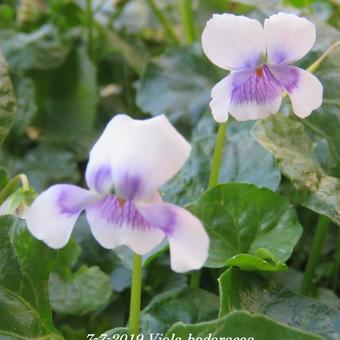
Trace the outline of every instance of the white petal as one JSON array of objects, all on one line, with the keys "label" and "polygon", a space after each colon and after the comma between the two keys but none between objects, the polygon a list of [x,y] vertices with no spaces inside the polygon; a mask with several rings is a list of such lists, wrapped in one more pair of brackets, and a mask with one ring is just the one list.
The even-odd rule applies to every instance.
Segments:
[{"label": "white petal", "polygon": [[233,72],[230,76],[232,80],[229,109],[229,113],[238,120],[241,121],[261,119],[277,112],[280,106],[282,98],[282,87],[278,80],[273,75],[268,66],[264,65],[260,73],[254,70],[250,70]]},{"label": "white petal", "polygon": [[314,44],[316,34],[315,25],[310,21],[305,18],[299,17],[294,14],[279,13],[271,16],[265,20],[264,25],[265,38],[267,47],[267,52],[269,63],[274,64],[292,63],[301,58],[308,53]]},{"label": "white petal", "polygon": [[213,116],[216,122],[220,123],[228,121],[228,113],[230,101],[231,93],[232,77],[233,76],[229,75],[216,84],[212,89],[211,94],[212,99],[210,103],[210,107],[212,111]]},{"label": "white petal", "polygon": [[214,14],[212,18],[207,22],[202,34],[202,47],[204,52],[213,63],[222,68],[230,70],[237,70],[255,67],[261,63],[266,51],[264,36],[264,32],[261,24],[257,20],[248,18],[244,16],[237,16],[225,13],[226,14]]},{"label": "white petal", "polygon": [[185,272],[198,269],[202,267],[207,259],[209,247],[209,238],[203,226],[199,220],[187,210],[171,204],[163,203],[162,204],[138,205],[138,209],[150,223],[157,226],[164,231],[168,239],[170,248],[171,268],[177,272]]},{"label": "white petal", "polygon": [[85,177],[88,185],[90,189],[106,194],[108,194],[112,189],[113,184],[112,179],[110,159],[110,154],[114,148],[122,150],[117,142],[116,134],[124,128],[125,122],[130,121],[130,118],[124,115],[117,115],[110,121],[97,141],[92,148],[90,152],[88,165],[87,165]]},{"label": "white petal", "polygon": [[27,212],[26,217],[27,226],[30,232],[38,239],[44,241],[50,248],[61,248],[66,245],[70,237],[72,230],[77,219],[84,208],[98,199],[98,195],[73,185],[64,185],[55,185],[40,194],[35,200]]},{"label": "white petal", "polygon": [[319,80],[315,76],[309,72],[301,69],[297,67],[293,67],[298,70],[298,79],[297,86],[288,91],[289,96],[291,100],[294,113],[300,118],[304,118],[310,115],[312,111],[317,109],[321,106],[322,102],[323,92],[323,87]]},{"label": "white petal", "polygon": [[133,203],[128,201],[121,205],[115,196],[109,195],[100,201],[86,209],[86,215],[93,234],[97,241],[104,247],[108,249],[113,249],[122,245],[126,245],[138,254],[143,255],[151,251],[161,243],[165,235],[163,231],[158,228],[153,226],[138,212]]},{"label": "white petal", "polygon": [[189,156],[191,148],[190,144],[179,134],[164,115],[145,120],[135,120],[121,115],[115,118],[110,122],[109,129],[111,147],[110,148],[110,154],[112,178],[117,195],[128,200],[148,200],[155,192],[181,169]]}]

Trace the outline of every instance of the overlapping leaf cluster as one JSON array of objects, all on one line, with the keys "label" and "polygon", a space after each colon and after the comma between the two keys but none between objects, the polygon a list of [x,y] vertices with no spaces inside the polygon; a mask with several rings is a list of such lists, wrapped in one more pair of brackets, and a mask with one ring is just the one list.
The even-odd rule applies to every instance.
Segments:
[{"label": "overlapping leaf cluster", "polygon": [[[309,118],[302,121],[291,116],[288,102],[277,115],[256,123],[229,122],[218,186],[206,192],[216,133],[216,127],[208,110],[210,89],[224,75],[206,60],[197,41],[185,41],[177,0],[163,0],[156,3],[168,19],[178,39],[173,39],[164,29],[146,1],[137,0],[121,1],[92,1],[92,10],[87,7],[90,1],[23,1],[16,8],[13,1],[4,1],[0,6],[0,37],[2,52],[0,56],[0,191],[18,173],[26,173],[34,190],[38,192],[57,182],[80,183],[91,144],[111,116],[123,112],[142,118],[165,113],[194,146],[191,156],[183,171],[161,192],[172,202],[185,205],[202,220],[212,241],[209,258],[202,272],[201,288],[191,288],[188,276],[170,272],[166,245],[144,258],[142,334],[159,333],[181,336],[241,336],[263,339],[339,339],[340,320],[339,281],[340,217],[340,156],[339,152],[340,106],[338,91],[340,87],[340,51],[335,49],[316,72],[325,87],[324,105]],[[124,248],[111,252],[100,247],[92,238],[85,219],[80,218],[73,238],[65,248],[58,251],[49,249],[29,234],[23,220],[9,216],[0,216],[0,339],[84,339],[88,333],[124,334],[127,320],[131,271],[131,252]],[[194,1],[197,36],[212,13],[228,11],[261,19],[284,8],[302,12],[317,24],[317,42],[311,54],[301,62],[306,67],[339,38],[339,11],[332,1]],[[302,296],[298,291],[316,222],[320,214],[330,219],[329,235],[319,268],[313,297]]]}]

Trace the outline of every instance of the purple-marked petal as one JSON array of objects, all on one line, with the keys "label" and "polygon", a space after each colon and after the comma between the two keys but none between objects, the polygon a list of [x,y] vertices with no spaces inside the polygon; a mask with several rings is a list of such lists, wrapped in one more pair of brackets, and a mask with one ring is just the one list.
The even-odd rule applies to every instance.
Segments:
[{"label": "purple-marked petal", "polygon": [[143,120],[135,120],[125,116],[124,124],[119,124],[119,128],[116,128],[115,117],[110,124],[115,133],[112,133],[111,141],[114,146],[110,153],[112,176],[116,195],[127,200],[148,200],[155,192],[181,169],[189,156],[191,147],[189,143],[181,136],[164,115],[149,119]]},{"label": "purple-marked petal", "polygon": [[98,199],[99,195],[89,191],[73,185],[55,185],[40,194],[35,200],[29,209],[26,215],[26,220],[28,229],[36,238],[41,240],[47,244],[50,248],[60,248],[66,245],[70,237],[72,230],[77,219],[86,206],[95,202]]},{"label": "purple-marked petal", "polygon": [[271,16],[265,20],[264,25],[265,40],[266,40],[268,60],[270,64],[283,64],[292,63],[300,59],[307,54],[314,44],[316,35],[315,25],[305,18],[299,17],[294,14],[279,13]]},{"label": "purple-marked petal", "polygon": [[177,272],[185,272],[201,268],[204,264],[208,256],[209,244],[209,238],[203,226],[199,220],[187,210],[171,204],[165,203],[160,204],[138,205],[137,207],[141,214],[152,224],[163,230],[168,239],[170,248],[171,268]]},{"label": "purple-marked petal", "polygon": [[152,225],[142,216],[131,201],[121,202],[113,195],[108,195],[95,204],[85,209],[87,218],[94,236],[99,243],[105,248],[112,249],[125,244],[138,254],[143,255],[149,252],[161,243],[165,236],[163,231]]},{"label": "purple-marked petal", "polygon": [[251,19],[244,16],[237,16],[225,13],[226,14],[214,14],[212,18],[208,21],[202,35],[202,47],[204,52],[211,61],[218,66],[224,69],[233,70],[240,70],[255,67],[261,63],[266,51],[263,27],[257,20]]},{"label": "purple-marked petal", "polygon": [[118,196],[127,200],[147,200],[166,182],[178,172],[188,158],[191,148],[189,143],[179,134],[164,115],[144,120],[135,120],[125,115],[116,115],[109,123],[100,138],[91,150],[89,162],[86,173],[86,179],[90,188],[106,194],[110,192],[113,186]]},{"label": "purple-marked petal", "polygon": [[261,119],[277,112],[281,103],[282,87],[280,83],[273,75],[267,65],[265,65],[259,70],[252,70],[232,72],[229,77],[232,77],[232,84],[230,88],[231,93],[225,95],[230,97],[229,110],[230,114],[240,121]]},{"label": "purple-marked petal", "polygon": [[96,191],[107,195],[112,190],[113,186],[111,166],[110,162],[111,158],[110,156],[113,150],[115,149],[122,152],[119,142],[119,138],[124,132],[123,130],[126,124],[131,119],[125,115],[117,115],[110,121],[101,135],[90,151],[89,160],[86,171],[85,177],[89,188]]},{"label": "purple-marked petal", "polygon": [[310,115],[312,111],[320,107],[322,103],[323,91],[323,86],[317,78],[309,72],[294,66],[277,66],[272,68],[271,66],[272,72],[275,76],[282,84],[287,92],[291,100],[294,113],[300,118],[304,118]]}]

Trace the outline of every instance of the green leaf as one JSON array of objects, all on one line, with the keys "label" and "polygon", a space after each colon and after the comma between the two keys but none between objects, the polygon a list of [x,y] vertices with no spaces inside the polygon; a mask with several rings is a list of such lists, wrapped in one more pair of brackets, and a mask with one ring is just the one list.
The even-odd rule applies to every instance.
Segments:
[{"label": "green leaf", "polygon": [[[340,170],[339,130],[340,128],[340,102],[339,95],[337,90],[340,86],[340,48],[338,47],[331,52],[318,69],[315,74],[323,85],[324,90],[322,106],[314,112],[306,119],[300,120],[304,126],[306,131],[313,142],[316,155],[320,164],[325,170],[327,174],[339,178]],[[319,38],[314,49],[319,55],[323,52],[336,41],[339,40],[339,32],[330,26],[324,24],[318,26],[318,32]],[[307,60],[311,63],[315,60],[315,56]]]},{"label": "green leaf", "polygon": [[201,289],[186,288],[184,289],[177,289],[157,295],[142,312],[141,317],[141,328],[145,334],[156,333],[165,333],[169,327],[177,321],[181,321],[185,323],[196,323],[211,320],[217,317],[219,302],[219,298],[215,295]]},{"label": "green leaf", "polygon": [[55,147],[49,145],[45,143],[40,145],[37,147],[30,150],[26,155],[21,158],[15,158],[12,156],[5,154],[1,156],[2,160],[7,166],[10,173],[14,174],[21,173],[25,173],[28,177],[32,186],[38,191],[41,191],[50,185],[60,182],[77,182],[80,176],[75,157],[71,152]]},{"label": "green leaf", "polygon": [[51,273],[49,281],[49,289],[52,308],[58,313],[72,315],[83,315],[96,310],[108,303],[111,297],[112,293],[109,277],[96,266],[90,267],[83,265],[73,274],[72,269],[79,257],[81,250],[75,240],[71,239],[66,246],[59,251],[57,260],[54,271]]},{"label": "green leaf", "polygon": [[265,248],[266,254],[270,253],[271,258],[267,260],[268,264],[275,264],[269,270],[275,270],[280,269],[280,265],[275,262],[285,262],[290,256],[294,247],[301,236],[302,228],[298,221],[295,210],[285,198],[265,188],[258,188],[254,185],[237,183],[228,183],[219,185],[203,194],[203,196],[187,207],[201,220],[207,231],[211,240],[208,260],[206,264],[207,267],[225,267],[234,255],[247,254],[252,256],[242,256],[242,261],[236,263],[244,268],[250,267],[254,269],[266,270],[263,265],[263,251],[259,253],[259,249]]},{"label": "green leaf", "polygon": [[7,171],[3,168],[0,167],[0,192],[3,189],[8,182],[8,178]]},{"label": "green leaf", "polygon": [[32,122],[36,115],[38,111],[38,107],[35,101],[35,96],[36,96],[34,83],[32,79],[27,77],[17,77],[14,81],[14,89],[16,94],[17,102],[17,110],[10,137],[14,138],[13,139],[13,143],[18,142],[17,138],[19,138],[24,134],[26,129]]},{"label": "green leaf", "polygon": [[81,252],[81,248],[73,238],[71,238],[67,244],[66,246],[59,250],[57,260],[54,268],[54,272],[58,273],[61,276],[66,279],[71,279],[72,273],[72,268],[76,263],[77,259],[78,259]]},{"label": "green leaf", "polygon": [[[119,327],[119,328],[112,329],[105,332],[101,334],[101,337],[104,338],[110,337],[114,335],[129,335],[128,328]],[[100,337],[99,338],[100,340]]]},{"label": "green leaf", "polygon": [[0,308],[1,312],[0,323],[0,337],[6,339],[25,339],[42,338],[50,340],[63,339],[58,334],[52,323],[52,315],[48,297],[48,277],[53,267],[56,260],[57,252],[48,248],[41,242],[32,237],[27,230],[23,221],[10,216],[2,216],[0,220]]},{"label": "green leaf", "polygon": [[61,38],[56,28],[49,24],[47,24],[42,26],[37,30],[32,33],[17,33],[8,38],[3,41],[3,47],[4,53],[9,63],[11,71],[17,73],[21,73],[30,70],[44,70],[59,67],[64,61],[69,51],[69,48],[67,42]]},{"label": "green leaf", "polygon": [[227,260],[226,265],[233,267],[239,267],[245,269],[253,269],[263,271],[282,271],[287,269],[287,266],[282,262],[273,260],[269,261],[258,256],[247,254],[239,254],[234,256]]},{"label": "green leaf", "polygon": [[109,302],[112,294],[109,277],[97,267],[92,267],[82,266],[70,279],[66,280],[59,274],[54,272],[50,275],[49,285],[50,299],[53,310],[62,314],[79,315],[83,315],[96,310],[105,305]]},{"label": "green leaf", "polygon": [[327,339],[334,340],[338,339],[340,323],[340,312],[322,303],[317,300],[294,293],[284,288],[274,280],[269,280],[262,276],[253,273],[243,272],[235,268],[231,268],[222,274],[219,280],[221,301],[220,316],[221,317],[237,309],[245,310],[251,313],[263,314],[277,321],[312,333],[316,333],[323,336]]},{"label": "green leaf", "polygon": [[295,187],[296,191],[294,199],[303,206],[328,217],[333,221],[340,225],[340,179],[334,177],[328,176],[319,163],[313,149],[313,143],[306,133],[302,123],[291,118],[278,114],[260,121],[254,126],[254,133],[259,142],[271,152],[274,156],[282,173],[289,178]]},{"label": "green leaf", "polygon": [[14,93],[8,71],[8,67],[1,50],[0,51],[0,146],[8,134],[15,116],[16,108],[16,103]]},{"label": "green leaf", "polygon": [[[91,133],[94,127],[94,123],[97,112],[98,96],[97,71],[96,66],[89,57],[84,47],[79,47],[71,54],[62,68],[48,74],[43,74],[39,82],[40,86],[41,95],[44,99],[43,106],[46,111],[46,116],[44,117],[43,126],[46,130],[45,137],[57,144],[61,144],[64,146],[66,142],[83,158],[87,156],[89,145],[91,142]],[[50,81],[46,83],[46,75]]]},{"label": "green leaf", "polygon": [[195,124],[203,113],[207,110],[207,103],[209,102],[211,87],[218,81],[217,70],[203,55],[201,50],[197,44],[193,46],[175,49],[168,53],[159,57],[148,64],[138,87],[137,100],[137,104],[144,112],[148,112],[153,115],[166,114],[173,122],[181,119],[188,124]]},{"label": "green leaf", "polygon": [[306,333],[290,327],[285,326],[262,315],[252,315],[245,312],[235,311],[220,319],[208,322],[201,323],[194,325],[187,325],[180,323],[176,324],[168,330],[165,336],[169,337],[174,336],[180,337],[182,339],[189,339],[189,336],[193,338],[201,337],[203,339],[210,335],[211,340],[214,337],[223,337],[253,339],[287,340],[321,340],[322,338],[316,335]]},{"label": "green leaf", "polygon": [[[272,190],[276,190],[278,188],[281,178],[280,172],[275,163],[273,156],[255,140],[248,128],[241,129],[240,123],[230,124],[225,142],[219,179],[219,183],[232,182],[237,182],[254,184],[260,187],[266,187]],[[201,120],[193,132],[194,136],[192,143],[192,151],[189,160],[178,175],[162,189],[165,195],[166,200],[180,204],[184,204],[193,201],[205,191],[208,185],[211,163],[211,156],[213,152],[216,139],[216,134],[210,130],[206,131],[212,124],[213,117],[208,117]]]}]

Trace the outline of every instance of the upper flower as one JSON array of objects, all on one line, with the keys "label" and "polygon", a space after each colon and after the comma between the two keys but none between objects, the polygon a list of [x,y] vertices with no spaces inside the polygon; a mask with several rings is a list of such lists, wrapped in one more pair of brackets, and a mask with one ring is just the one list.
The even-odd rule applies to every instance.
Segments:
[{"label": "upper flower", "polygon": [[212,90],[212,98],[210,105],[215,121],[224,122],[228,119],[228,112],[238,120],[242,121],[263,118],[278,111],[282,100],[282,93],[286,91],[291,99],[294,113],[301,118],[307,117],[315,109],[321,105],[323,88],[318,79],[310,73],[295,66],[287,65],[301,59],[312,47],[315,41],[315,25],[306,19],[293,14],[279,13],[266,19],[263,27],[257,20],[230,14],[215,14],[208,22],[202,34],[202,46],[205,53],[212,62],[220,67],[232,71],[229,75],[214,86]]},{"label": "upper flower", "polygon": [[117,115],[109,123],[103,133],[90,152],[89,162],[86,171],[86,182],[91,190],[86,190],[76,186],[64,184],[54,185],[39,195],[27,213],[27,225],[32,234],[53,248],[63,247],[69,239],[74,225],[81,212],[85,210],[88,221],[94,236],[103,247],[111,249],[125,244],[141,256],[159,245],[166,236],[169,242],[172,269],[181,272],[201,268],[207,259],[209,243],[208,237],[200,221],[185,209],[163,202],[158,192],[159,188],[180,170],[188,158],[191,147],[169,122],[164,115],[142,121],[132,119],[125,115]]}]

